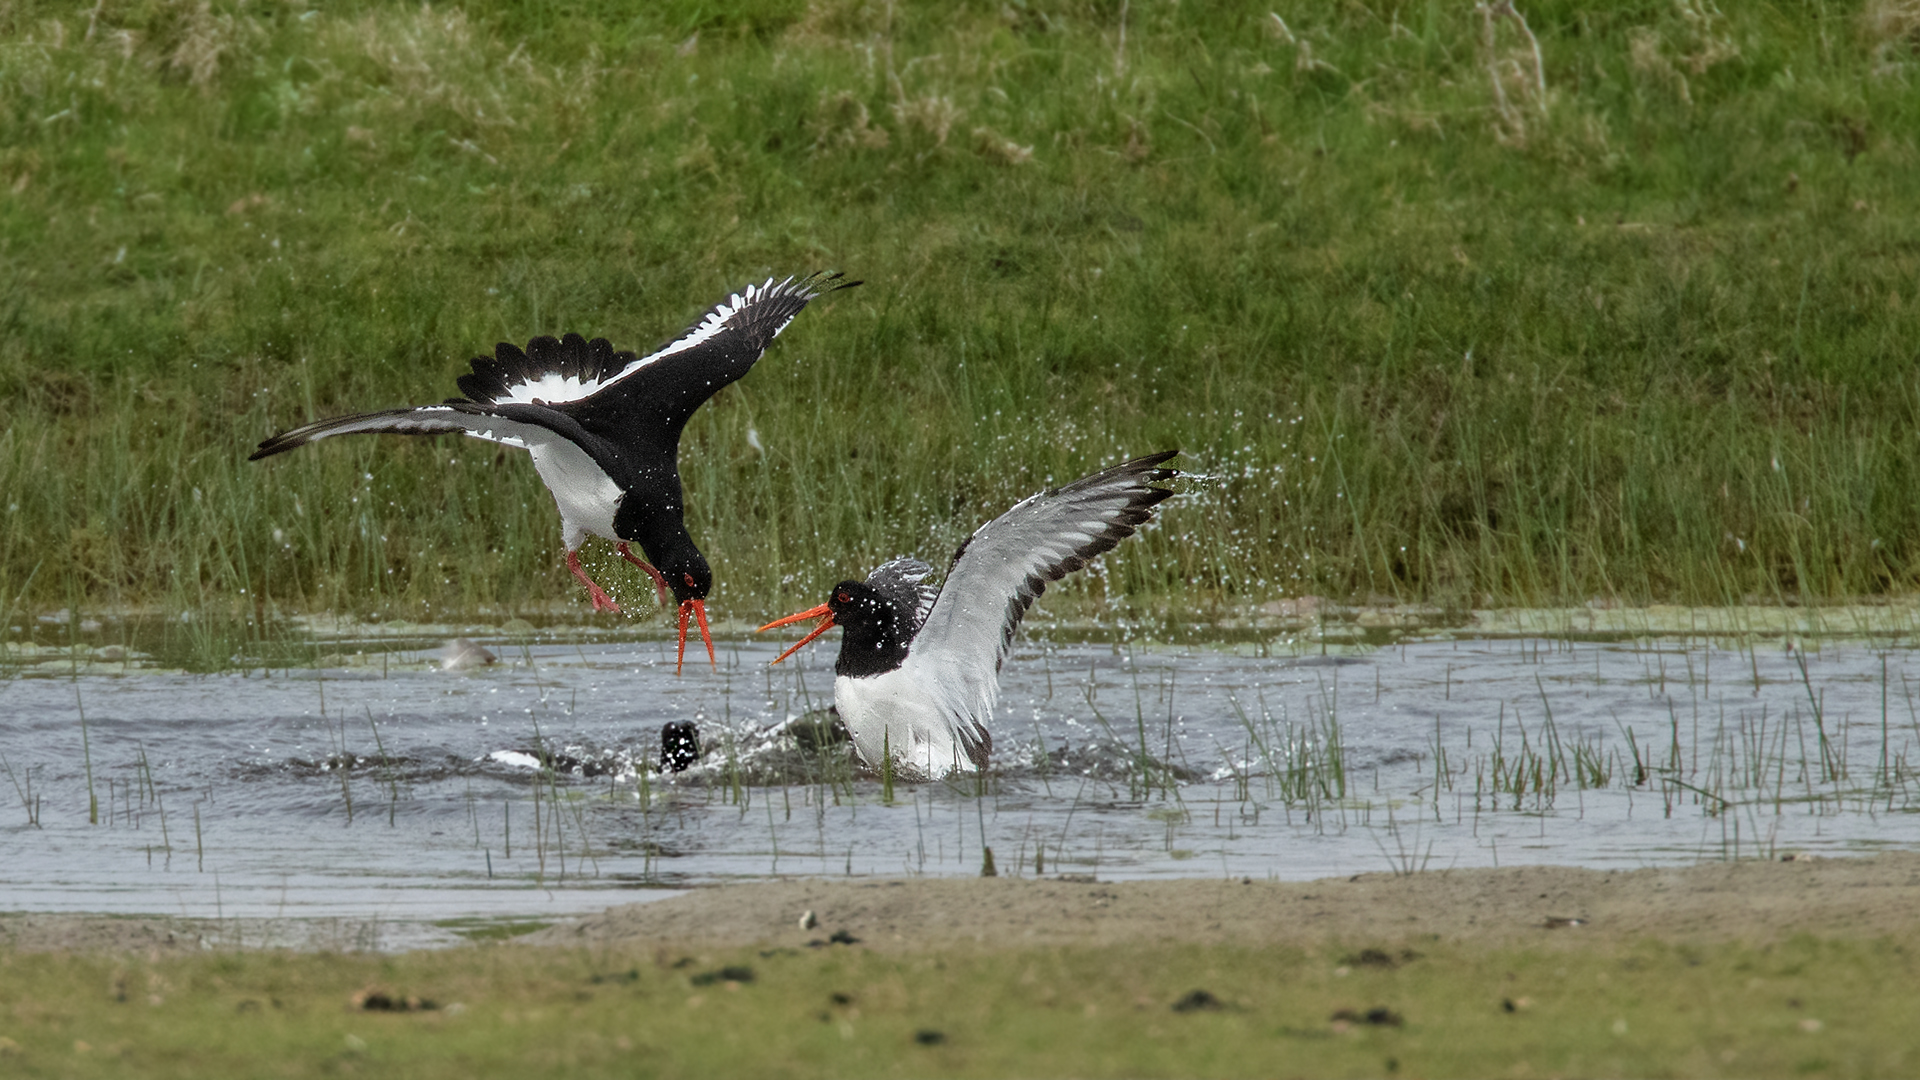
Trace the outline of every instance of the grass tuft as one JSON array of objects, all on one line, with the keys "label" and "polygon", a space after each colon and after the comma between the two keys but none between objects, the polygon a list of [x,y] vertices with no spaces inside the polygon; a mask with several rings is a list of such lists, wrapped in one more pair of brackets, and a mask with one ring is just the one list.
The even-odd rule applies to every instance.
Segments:
[{"label": "grass tuft", "polygon": [[[1055,603],[1216,609],[1303,594],[1467,606],[1603,598],[1716,604],[1907,592],[1920,574],[1917,246],[1920,13],[1906,0],[1811,4],[1789,17],[1761,5],[1303,4],[1280,16],[1191,5],[876,5],[850,0],[732,5],[278,7],[180,0],[87,8],[28,1],[0,10],[0,590],[32,609],[73,603],[272,615],[327,610],[420,618],[575,603],[549,498],[519,455],[461,440],[342,440],[263,467],[243,461],[259,438],[320,415],[444,398],[467,358],[499,341],[576,330],[647,349],[730,288],[765,274],[840,267],[869,284],[808,311],[755,372],[693,419],[682,456],[694,532],[715,564],[719,609],[756,618],[904,550],[935,558],[1017,498],[1132,454],[1178,445],[1207,482]],[[599,547],[589,569],[631,598],[646,585]]]}]

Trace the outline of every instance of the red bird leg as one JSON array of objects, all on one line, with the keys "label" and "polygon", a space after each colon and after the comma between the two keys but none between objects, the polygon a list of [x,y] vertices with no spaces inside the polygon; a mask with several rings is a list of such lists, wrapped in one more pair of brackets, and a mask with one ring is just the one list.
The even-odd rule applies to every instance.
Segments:
[{"label": "red bird leg", "polygon": [[604,590],[589,578],[581,567],[577,551],[569,551],[566,556],[566,564],[571,573],[587,588],[591,599],[593,611],[598,612],[603,610],[618,613],[622,612],[620,607]]},{"label": "red bird leg", "polygon": [[633,554],[626,542],[620,542],[616,549],[620,555],[650,575],[656,585],[659,603],[664,606],[668,603],[670,591],[662,573],[650,564]]}]

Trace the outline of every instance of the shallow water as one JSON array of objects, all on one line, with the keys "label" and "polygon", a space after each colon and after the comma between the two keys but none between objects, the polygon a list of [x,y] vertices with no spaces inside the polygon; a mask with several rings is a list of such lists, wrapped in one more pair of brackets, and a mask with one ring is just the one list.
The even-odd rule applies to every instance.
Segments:
[{"label": "shallow water", "polygon": [[[1920,652],[1848,640],[1801,648],[1681,637],[1605,643],[1536,638],[1427,640],[1333,654],[1251,656],[1246,649],[1024,644],[1004,668],[992,777],[885,789],[831,750],[808,754],[765,731],[829,700],[832,642],[770,669],[778,642],[726,642],[719,672],[692,665],[678,678],[663,642],[490,643],[499,664],[445,671],[426,642],[335,643],[331,667],[199,674],[107,665],[16,670],[0,683],[0,908],[267,918],[436,919],[457,916],[564,915],[696,883],[777,875],[978,875],[989,846],[1000,874],[1313,878],[1358,873],[1537,863],[1617,867],[1919,846]],[[697,722],[708,755],[680,776],[653,774],[662,723]]]}]

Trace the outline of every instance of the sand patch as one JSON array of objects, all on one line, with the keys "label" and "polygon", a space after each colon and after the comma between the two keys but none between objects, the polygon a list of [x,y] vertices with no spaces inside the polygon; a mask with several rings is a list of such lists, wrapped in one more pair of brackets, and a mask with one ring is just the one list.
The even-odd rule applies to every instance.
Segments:
[{"label": "sand patch", "polygon": [[[960,945],[986,948],[1162,942],[1318,945],[1444,940],[1472,946],[1593,945],[1638,941],[1759,943],[1804,934],[1827,938],[1906,938],[1920,932],[1920,853],[1885,853],[1873,857],[1783,862],[1739,862],[1628,871],[1548,867],[1460,870],[1399,876],[1371,874],[1309,882],[1174,880],[1116,882],[1052,879],[795,879],[708,887],[656,901],[623,905],[510,940],[542,947],[832,947],[835,934],[879,951],[900,952]],[[387,950],[454,943],[447,933],[373,935],[340,920],[210,920],[70,914],[0,914],[0,950],[167,954],[232,949],[287,948],[303,951]],[[812,911],[815,925],[802,928],[802,915]]]},{"label": "sand patch", "polygon": [[[621,906],[518,939],[538,945],[674,944],[806,946],[840,932],[880,951],[964,945],[1017,948],[1032,945],[1174,942],[1314,945],[1432,937],[1469,944],[1500,945],[1577,940],[1761,941],[1801,934],[1854,937],[1908,936],[1920,928],[1920,854],[1891,853],[1869,858],[1782,862],[1741,862],[1619,872],[1556,867],[1366,875],[1301,883],[1231,880],[1101,882],[1019,879],[790,880],[705,888],[657,902]],[[807,910],[816,915],[813,929],[799,925]]]}]

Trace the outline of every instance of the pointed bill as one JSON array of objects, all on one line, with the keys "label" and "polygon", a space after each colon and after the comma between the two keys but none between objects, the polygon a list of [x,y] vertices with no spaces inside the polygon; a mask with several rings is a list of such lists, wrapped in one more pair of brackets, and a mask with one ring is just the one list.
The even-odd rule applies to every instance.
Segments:
[{"label": "pointed bill", "polygon": [[824,603],[818,606],[774,621],[759,627],[759,632],[811,618],[820,618],[820,623],[802,639],[784,652],[770,663],[778,664],[836,625],[829,604]]},{"label": "pointed bill", "polygon": [[717,671],[717,658],[712,640],[704,606],[704,601],[700,599],[690,599],[680,604],[678,654],[676,665],[676,676],[682,672],[690,619],[697,619],[698,629],[708,652],[711,666]]}]

